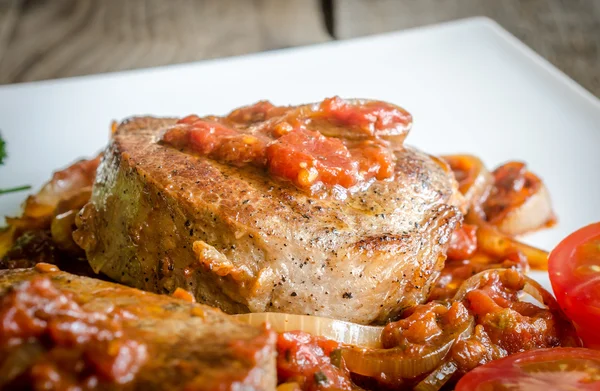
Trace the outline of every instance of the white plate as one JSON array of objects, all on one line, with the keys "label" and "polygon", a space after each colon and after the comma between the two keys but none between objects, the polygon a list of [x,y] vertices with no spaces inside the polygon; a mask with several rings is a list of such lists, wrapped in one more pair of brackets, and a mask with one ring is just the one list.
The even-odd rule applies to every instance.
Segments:
[{"label": "white plate", "polygon": [[[527,237],[528,242],[549,250],[568,233],[586,224],[600,220],[600,101],[544,60],[490,19],[475,18],[446,24],[384,35],[219,60],[110,74],[5,86],[0,87],[0,130],[7,142],[9,157],[5,166],[0,167],[0,188],[29,184],[37,188],[57,169],[82,156],[92,156],[107,143],[110,121],[137,114],[170,115],[225,113],[235,107],[266,98],[280,105],[316,101],[332,95],[381,99],[401,105],[414,114],[415,124],[407,142],[431,153],[471,153],[479,155],[491,167],[508,160],[523,160],[544,179],[551,192],[559,219],[557,227]],[[25,193],[0,195],[0,215],[15,214]]]}]

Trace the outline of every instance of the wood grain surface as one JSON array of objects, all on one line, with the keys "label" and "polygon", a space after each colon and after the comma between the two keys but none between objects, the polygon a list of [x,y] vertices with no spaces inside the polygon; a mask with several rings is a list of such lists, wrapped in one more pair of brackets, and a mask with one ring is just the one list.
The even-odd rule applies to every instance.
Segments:
[{"label": "wood grain surface", "polygon": [[321,8],[318,0],[136,0],[0,0],[0,83],[11,83],[105,72],[193,61],[255,52],[326,41],[331,39],[325,29],[320,12]]},{"label": "wood grain surface", "polygon": [[408,28],[466,17],[484,15],[495,20],[596,95],[600,97],[600,0],[0,0],[0,84],[39,80],[139,68],[228,56],[322,42],[335,38],[342,39]]}]

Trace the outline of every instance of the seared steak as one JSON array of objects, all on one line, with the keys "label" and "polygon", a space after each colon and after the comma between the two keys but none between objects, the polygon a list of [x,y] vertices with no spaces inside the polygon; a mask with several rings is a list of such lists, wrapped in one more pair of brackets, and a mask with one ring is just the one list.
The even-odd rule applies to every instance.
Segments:
[{"label": "seared steak", "polygon": [[394,152],[396,160],[394,181],[375,181],[367,190],[351,195],[345,200],[311,196],[290,184],[273,178],[256,166],[235,167],[159,143],[160,137],[177,120],[144,117],[130,119],[119,126],[99,167],[90,203],[80,213],[75,239],[84,250],[93,268],[122,283],[153,292],[169,293],[180,287],[190,290],[198,300],[231,313],[272,311],[326,316],[365,324],[384,321],[425,300],[444,263],[448,238],[462,218],[458,208],[462,202],[454,177],[440,161],[411,147],[398,146]]},{"label": "seared steak", "polygon": [[0,270],[0,389],[80,389],[111,390],[207,390],[274,390],[276,385],[275,362],[275,333],[240,324],[216,309],[163,295],[157,295],[107,282],[60,272],[55,266],[41,264],[32,269]]}]

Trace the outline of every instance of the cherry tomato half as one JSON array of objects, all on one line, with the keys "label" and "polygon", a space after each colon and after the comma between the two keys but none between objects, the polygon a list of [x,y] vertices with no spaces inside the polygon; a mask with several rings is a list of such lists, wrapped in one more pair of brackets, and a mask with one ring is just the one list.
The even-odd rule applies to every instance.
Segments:
[{"label": "cherry tomato half", "polygon": [[550,253],[548,265],[551,283],[558,302],[565,313],[575,324],[579,335],[582,339],[586,347],[600,348],[600,333],[598,329],[600,325],[600,223],[595,223],[579,230],[568,236]]},{"label": "cherry tomato half", "polygon": [[551,348],[545,349],[532,350],[512,355],[476,368],[464,376],[458,383],[455,389],[457,391],[498,391],[502,390],[519,391],[543,391],[600,390],[600,351],[582,348]]}]

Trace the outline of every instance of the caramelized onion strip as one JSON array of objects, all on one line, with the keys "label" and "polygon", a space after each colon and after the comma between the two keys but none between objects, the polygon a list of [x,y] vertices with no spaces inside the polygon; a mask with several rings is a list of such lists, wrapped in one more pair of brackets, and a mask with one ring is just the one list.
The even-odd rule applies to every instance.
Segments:
[{"label": "caramelized onion strip", "polygon": [[450,340],[417,357],[408,357],[402,348],[378,349],[346,348],[342,350],[342,356],[347,367],[352,372],[361,375],[371,377],[376,377],[383,374],[387,378],[396,379],[401,378],[410,379],[428,372],[434,369],[441,363],[448,353],[453,344],[454,340]]},{"label": "caramelized onion strip", "polygon": [[516,251],[521,253],[526,257],[531,268],[539,270],[547,270],[547,265],[548,253],[542,250],[518,241],[500,232],[494,228],[485,223],[478,226],[477,235],[478,249],[484,252],[499,258],[507,257],[511,253]]},{"label": "caramelized onion strip", "polygon": [[459,190],[464,196],[468,206],[469,210],[475,209],[479,209],[481,205],[489,193],[494,181],[492,174],[478,157],[471,155],[446,155],[441,157],[448,163],[455,174],[456,178],[459,183]]},{"label": "caramelized onion strip", "polygon": [[413,357],[400,347],[388,349],[364,349],[353,347],[346,347],[342,348],[342,356],[349,371],[364,376],[375,377],[383,375],[389,379],[411,379],[429,372],[435,369],[441,364],[456,341],[460,339],[467,338],[473,333],[475,321],[471,316],[468,321],[456,332],[448,336],[445,340],[428,350]]},{"label": "caramelized onion strip", "polygon": [[507,269],[488,269],[476,274],[469,278],[464,281],[456,292],[452,300],[453,301],[463,301],[466,297],[468,293],[481,287],[485,285],[493,274],[499,274],[503,273]]},{"label": "caramelized onion strip", "polygon": [[253,313],[234,315],[232,316],[240,321],[251,325],[258,326],[267,323],[277,332],[281,333],[291,331],[303,331],[313,335],[322,337],[333,340],[346,345],[374,348],[381,348],[381,336],[383,327],[361,325],[334,319],[314,316],[266,312],[264,313]]},{"label": "caramelized onion strip", "polygon": [[457,365],[452,361],[446,361],[435,370],[430,373],[427,377],[420,382],[414,387],[414,391],[436,391],[442,388],[450,379],[454,375],[458,369]]},{"label": "caramelized onion strip", "polygon": [[[464,300],[468,293],[474,290],[478,289],[486,284],[494,274],[501,276],[510,269],[488,269],[476,274],[463,282],[461,286],[457,291],[452,301],[460,301]],[[555,298],[536,281],[525,275],[522,275],[524,284],[520,291],[528,294],[537,301],[552,310],[559,308]]]},{"label": "caramelized onion strip", "polygon": [[524,276],[525,280],[525,285],[522,290],[540,303],[548,307],[549,310],[554,311],[561,311],[557,301],[553,295],[544,288],[536,281],[527,276]]}]

